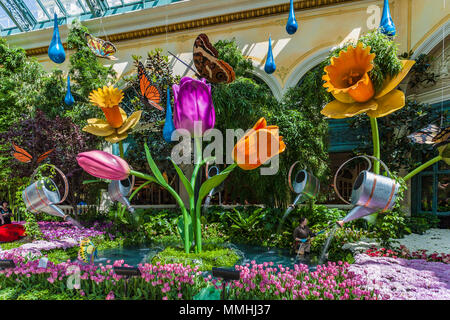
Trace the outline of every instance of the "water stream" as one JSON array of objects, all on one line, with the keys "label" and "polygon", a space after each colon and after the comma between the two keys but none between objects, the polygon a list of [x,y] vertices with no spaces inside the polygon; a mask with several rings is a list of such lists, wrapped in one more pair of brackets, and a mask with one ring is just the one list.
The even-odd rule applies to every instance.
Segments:
[{"label": "water stream", "polygon": [[333,238],[337,230],[338,226],[336,224],[331,231],[325,243],[320,256],[319,260],[319,264],[323,264],[325,261],[327,252]]}]

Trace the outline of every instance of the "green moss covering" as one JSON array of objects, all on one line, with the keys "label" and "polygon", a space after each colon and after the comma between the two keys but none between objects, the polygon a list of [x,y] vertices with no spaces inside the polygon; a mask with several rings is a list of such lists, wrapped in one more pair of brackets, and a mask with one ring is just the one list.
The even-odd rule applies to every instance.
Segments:
[{"label": "green moss covering", "polygon": [[206,250],[199,254],[193,253],[186,254],[182,248],[177,248],[169,247],[155,255],[151,260],[152,265],[160,261],[162,264],[177,263],[181,263],[184,265],[198,266],[200,271],[210,271],[214,267],[233,267],[240,258],[232,249],[224,248],[218,248]]}]

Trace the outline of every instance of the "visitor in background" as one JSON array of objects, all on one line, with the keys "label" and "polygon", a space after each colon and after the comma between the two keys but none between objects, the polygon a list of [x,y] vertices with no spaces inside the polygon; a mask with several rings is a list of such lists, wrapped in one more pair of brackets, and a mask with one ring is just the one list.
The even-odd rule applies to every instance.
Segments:
[{"label": "visitor in background", "polygon": [[3,200],[2,205],[0,208],[0,224],[2,225],[11,224],[11,220],[12,212],[8,206],[8,202]]},{"label": "visitor in background", "polygon": [[306,254],[310,253],[311,240],[310,238],[315,236],[316,234],[311,231],[307,225],[308,221],[305,217],[301,217],[299,221],[299,226],[295,229],[293,234],[294,240],[294,246],[298,256],[301,258]]}]

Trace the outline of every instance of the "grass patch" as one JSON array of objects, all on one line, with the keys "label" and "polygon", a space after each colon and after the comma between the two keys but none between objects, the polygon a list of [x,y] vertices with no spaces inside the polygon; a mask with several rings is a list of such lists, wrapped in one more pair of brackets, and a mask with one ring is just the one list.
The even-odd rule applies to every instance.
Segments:
[{"label": "grass patch", "polygon": [[164,264],[177,263],[181,263],[184,265],[198,266],[200,271],[210,271],[214,267],[233,267],[240,258],[232,249],[226,248],[212,248],[201,253],[192,253],[186,254],[182,248],[177,248],[169,247],[154,256],[151,260],[152,265],[158,262]]}]

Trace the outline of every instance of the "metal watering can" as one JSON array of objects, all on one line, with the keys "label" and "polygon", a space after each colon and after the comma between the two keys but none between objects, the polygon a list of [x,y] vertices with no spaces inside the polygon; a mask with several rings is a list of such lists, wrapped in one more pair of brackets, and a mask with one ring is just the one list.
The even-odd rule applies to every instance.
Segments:
[{"label": "metal watering can", "polygon": [[135,180],[134,176],[132,176],[132,179],[128,178],[123,180],[113,180],[108,186],[108,193],[112,201],[117,201],[126,206],[130,213],[134,213],[134,209],[131,205],[127,197],[131,192],[133,188]]},{"label": "metal watering can", "polygon": [[[337,175],[342,168],[349,162],[357,158],[364,158],[369,164],[369,169],[361,171],[354,183],[351,198],[351,204],[355,206],[346,216],[342,221],[337,221],[337,224],[342,227],[344,223],[370,215],[380,210],[384,212],[391,209],[395,204],[400,185],[392,178],[389,170],[383,162],[375,157],[369,156],[359,156],[350,159],[343,163],[336,173],[334,179],[334,188],[339,198],[348,204],[350,204],[349,202],[342,198],[336,187],[336,183]],[[369,158],[379,161],[387,172],[388,176],[379,175],[369,171],[371,168],[372,164]]]},{"label": "metal watering can", "polygon": [[288,181],[291,191],[297,194],[297,196],[294,201],[289,208],[287,214],[291,211],[298,202],[303,202],[308,199],[316,197],[319,193],[320,187],[320,183],[318,179],[311,173],[306,170],[301,170],[296,172],[293,180],[292,177],[292,173],[295,167],[299,162],[297,160],[291,167],[288,174]]},{"label": "metal watering can", "polygon": [[[77,227],[82,228],[78,221],[75,220],[71,217],[63,212],[57,205],[65,201],[68,194],[68,181],[64,174],[57,168],[51,165],[62,177],[65,185],[65,192],[62,198],[62,200],[58,189],[54,181],[48,177],[34,182],[25,189],[22,193],[22,198],[28,211],[35,213],[43,212],[53,216],[60,217]],[[33,173],[31,180],[32,182],[39,168]]]},{"label": "metal watering can", "polygon": [[297,203],[300,203],[312,198],[316,197],[319,193],[320,187],[320,183],[318,179],[311,173],[306,170],[301,170],[296,172],[293,180],[292,177],[292,173],[295,167],[300,161],[296,161],[291,167],[288,174],[288,183],[290,188],[292,192],[296,193],[297,195],[294,201],[286,210],[280,222],[277,230],[277,234],[280,233],[283,224],[287,217],[294,208]]}]

